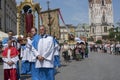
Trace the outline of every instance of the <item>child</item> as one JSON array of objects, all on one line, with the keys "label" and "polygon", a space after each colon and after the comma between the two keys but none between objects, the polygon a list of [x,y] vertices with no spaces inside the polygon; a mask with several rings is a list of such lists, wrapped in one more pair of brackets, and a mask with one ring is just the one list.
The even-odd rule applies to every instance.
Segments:
[{"label": "child", "polygon": [[16,48],[12,46],[12,40],[9,40],[8,43],[8,47],[6,48],[5,49],[2,53],[2,57],[3,61],[4,65],[3,63],[4,75],[4,80],[17,80],[17,73],[16,66],[18,59],[19,61],[18,55],[19,53]]},{"label": "child", "polygon": [[57,73],[57,70],[60,66],[60,48],[59,43],[55,38],[54,41],[54,62],[55,74]]},{"label": "child", "polygon": [[31,44],[31,40],[26,38],[25,39],[24,37],[23,42],[21,45],[21,56],[22,60],[21,63],[22,61],[21,66],[21,74],[31,74],[31,65],[29,61],[30,61],[31,57],[30,53],[32,52],[30,51],[32,46],[29,44]]}]

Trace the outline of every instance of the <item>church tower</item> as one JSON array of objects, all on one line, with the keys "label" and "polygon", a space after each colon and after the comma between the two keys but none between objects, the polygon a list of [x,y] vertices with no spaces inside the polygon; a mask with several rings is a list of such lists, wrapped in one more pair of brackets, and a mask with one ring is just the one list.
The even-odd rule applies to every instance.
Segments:
[{"label": "church tower", "polygon": [[109,29],[113,27],[113,15],[112,4],[112,0],[89,0],[89,17],[90,21],[89,19],[90,27],[90,33],[92,37],[93,37],[95,41],[99,40],[106,39],[108,38],[109,30]]}]

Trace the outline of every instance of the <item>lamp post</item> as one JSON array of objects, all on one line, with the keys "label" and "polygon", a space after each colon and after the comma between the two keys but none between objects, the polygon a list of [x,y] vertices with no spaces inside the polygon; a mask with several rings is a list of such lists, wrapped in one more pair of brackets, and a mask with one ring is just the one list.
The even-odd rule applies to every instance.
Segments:
[{"label": "lamp post", "polygon": [[47,1],[48,11],[48,20],[49,32],[51,36],[51,22],[49,21],[51,21],[50,8],[49,6],[50,2],[49,0]]},{"label": "lamp post", "polygon": [[116,32],[117,32],[115,27],[114,30],[114,39],[116,42]]}]

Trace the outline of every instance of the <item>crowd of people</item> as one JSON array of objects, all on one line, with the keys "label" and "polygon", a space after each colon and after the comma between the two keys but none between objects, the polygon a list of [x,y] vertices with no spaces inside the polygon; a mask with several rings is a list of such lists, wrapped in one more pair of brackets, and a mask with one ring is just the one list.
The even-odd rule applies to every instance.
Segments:
[{"label": "crowd of people", "polygon": [[[20,75],[29,74],[31,75],[31,79],[34,80],[55,80],[55,78],[56,68],[60,67],[60,59],[59,52],[60,48],[59,43],[56,38],[50,35],[46,34],[46,28],[42,25],[39,30],[41,32],[38,32],[41,34],[37,34],[38,29],[37,31],[37,29],[33,27],[31,30],[31,32],[25,37],[21,37],[15,38],[13,35],[13,31],[9,31],[8,34],[9,37],[4,39],[3,38],[2,45],[2,58],[3,62],[4,76],[4,80],[20,80]],[[20,64],[21,62],[21,67],[19,66]]]},{"label": "crowd of people", "polygon": [[64,61],[69,62],[67,61],[74,60],[79,61],[85,58],[88,58],[88,43],[86,42],[75,42],[77,43],[71,46],[67,43],[65,42],[63,46],[61,46],[62,55],[64,59]]},{"label": "crowd of people", "polygon": [[71,46],[66,42],[65,41],[63,45],[60,45],[58,40],[54,37],[50,35],[46,34],[46,28],[42,25],[40,28],[39,33],[41,34],[37,34],[37,29],[33,27],[31,30],[31,32],[26,35],[28,36],[22,37],[20,36],[17,38],[13,36],[13,31],[9,31],[8,34],[8,38],[3,39],[3,40],[1,43],[1,49],[4,73],[4,80],[20,80],[20,75],[31,75],[31,79],[34,80],[55,80],[55,74],[57,73],[57,69],[61,66],[60,59],[60,53],[62,53],[62,57],[63,57],[65,62],[69,62],[70,60],[74,60],[79,61],[85,58],[88,58],[88,43],[86,42],[77,42],[75,45]]},{"label": "crowd of people", "polygon": [[120,43],[118,42],[111,42],[107,43],[99,44],[95,44],[88,46],[90,47],[90,51],[93,52],[107,53],[115,55],[120,55]]},{"label": "crowd of people", "polygon": [[[60,45],[58,40],[54,37],[50,35],[46,34],[46,28],[42,25],[39,30],[41,32],[36,32],[38,31],[37,29],[33,27],[28,35],[24,37],[20,37],[16,38],[13,36],[13,31],[9,31],[8,34],[8,38],[3,39],[3,40],[0,44],[0,52],[2,56],[3,65],[4,73],[4,80],[20,80],[20,75],[31,75],[31,79],[34,80],[55,80],[55,75],[57,71],[57,70],[61,65],[60,60],[61,56],[61,54],[64,59],[65,62],[68,62],[72,60],[80,61],[84,59],[84,58],[88,58],[88,55],[89,51],[93,52],[104,53],[108,53],[118,55],[120,55],[120,45],[119,41],[118,43],[94,44],[90,45],[86,42],[76,42],[76,44],[72,45],[71,45],[66,42],[63,43],[63,45]],[[39,33],[41,34],[36,34]],[[21,63],[21,67],[20,65]]]}]

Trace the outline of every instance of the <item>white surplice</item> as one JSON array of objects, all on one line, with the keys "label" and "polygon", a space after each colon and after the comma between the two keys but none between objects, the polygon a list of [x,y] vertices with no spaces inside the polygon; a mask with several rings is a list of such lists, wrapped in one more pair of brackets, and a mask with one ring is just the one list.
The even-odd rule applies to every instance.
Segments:
[{"label": "white surplice", "polygon": [[59,57],[60,53],[60,50],[59,52],[60,47],[56,42],[54,49],[54,53],[55,57],[57,54]]},{"label": "white surplice", "polygon": [[[11,58],[10,56],[10,52],[11,52],[9,48],[8,50],[7,57],[6,58],[2,58],[4,62],[3,65],[3,69],[9,69],[16,68],[17,61],[19,60],[18,56]],[[15,63],[11,66],[10,66],[6,63],[9,61],[10,62],[11,61]]]},{"label": "white surplice", "polygon": [[33,42],[29,39],[27,39],[27,44],[26,44],[24,49],[21,49],[21,54],[22,60],[28,60],[30,62],[35,62],[36,60],[35,52],[36,53],[38,54],[37,50],[33,47],[31,43]]},{"label": "white surplice", "polygon": [[45,37],[40,39],[38,43],[38,53],[40,53],[35,55],[37,56],[39,55],[45,58],[43,59],[45,60],[41,61],[37,60],[36,63],[36,68],[53,68],[54,66],[54,46],[53,37],[49,36],[48,35],[45,39]]}]

